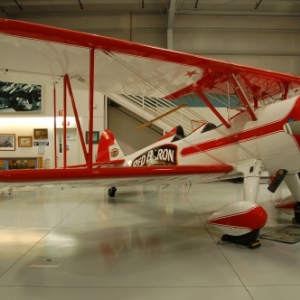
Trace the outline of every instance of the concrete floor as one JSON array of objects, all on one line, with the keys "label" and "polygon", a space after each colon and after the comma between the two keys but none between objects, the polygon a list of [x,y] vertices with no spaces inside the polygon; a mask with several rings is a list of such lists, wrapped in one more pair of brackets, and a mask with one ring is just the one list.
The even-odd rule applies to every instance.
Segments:
[{"label": "concrete floor", "polygon": [[[262,246],[254,250],[228,243],[219,243],[222,234],[204,222],[210,214],[225,204],[242,199],[242,185],[228,182],[194,185],[188,191],[179,186],[172,186],[159,190],[155,187],[133,187],[119,188],[115,198],[109,199],[107,195],[107,188],[83,188],[61,189],[50,187],[33,188],[16,189],[12,195],[5,194],[0,197],[0,300],[65,299],[123,299],[206,299],[245,299],[266,300],[299,299],[300,287],[300,243],[288,244],[261,239]],[[266,183],[261,183],[258,201],[269,213],[268,223],[261,233],[267,232],[290,224],[292,216],[277,211],[273,208],[278,199],[289,195],[284,183],[275,194],[268,193]]]}]

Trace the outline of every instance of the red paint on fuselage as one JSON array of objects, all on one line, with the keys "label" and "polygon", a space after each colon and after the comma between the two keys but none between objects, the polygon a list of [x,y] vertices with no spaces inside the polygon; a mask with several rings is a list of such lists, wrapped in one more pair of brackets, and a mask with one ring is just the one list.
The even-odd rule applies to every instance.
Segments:
[{"label": "red paint on fuselage", "polygon": [[[258,139],[271,134],[275,134],[279,132],[284,132],[283,126],[291,119],[295,121],[300,119],[300,96],[295,102],[295,104],[287,115],[286,115],[281,119],[268,124],[266,124],[259,126],[254,126],[251,129],[243,131],[239,131],[232,133],[227,134],[216,139],[213,139],[183,148],[180,152],[181,156],[187,156],[203,152],[225,147],[239,143],[241,143],[255,139]],[[300,149],[300,136],[293,136],[297,142],[298,148]],[[237,124],[237,127],[240,127],[240,124]],[[258,122],[253,122],[254,125]],[[237,117],[241,115],[238,113]]]}]

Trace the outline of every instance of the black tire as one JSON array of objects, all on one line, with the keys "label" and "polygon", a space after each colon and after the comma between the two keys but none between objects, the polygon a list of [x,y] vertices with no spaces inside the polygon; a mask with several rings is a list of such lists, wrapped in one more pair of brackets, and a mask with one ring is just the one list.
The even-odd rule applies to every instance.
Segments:
[{"label": "black tire", "polygon": [[297,202],[294,207],[294,212],[295,218],[294,218],[296,222],[296,223],[300,224],[300,202]]},{"label": "black tire", "polygon": [[116,187],[111,187],[113,188],[109,188],[108,193],[109,197],[114,197],[117,190]]}]

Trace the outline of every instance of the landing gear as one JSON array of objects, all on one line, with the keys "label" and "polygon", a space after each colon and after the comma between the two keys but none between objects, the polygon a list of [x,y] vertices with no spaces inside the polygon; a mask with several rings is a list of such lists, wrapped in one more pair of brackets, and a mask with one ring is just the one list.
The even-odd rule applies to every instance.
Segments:
[{"label": "landing gear", "polygon": [[260,229],[256,229],[246,234],[239,236],[234,236],[226,234],[222,236],[222,241],[230,242],[241,245],[246,246],[249,248],[254,249],[260,247],[261,245],[260,241],[258,240],[259,234]]},{"label": "landing gear", "polygon": [[300,202],[297,202],[294,207],[294,216],[295,216],[292,221],[294,225],[295,224],[300,224]]},{"label": "landing gear", "polygon": [[108,189],[108,193],[109,197],[114,197],[117,190],[117,188],[116,187],[112,187]]},{"label": "landing gear", "polygon": [[8,194],[9,195],[13,195],[13,188],[12,187],[6,190],[4,190],[2,191],[2,195],[4,195],[6,191]]},{"label": "landing gear", "polygon": [[294,217],[292,221],[293,224],[300,224],[300,201],[299,203],[300,195],[300,182],[298,173],[294,173],[296,174],[289,174],[284,178],[285,182],[291,193],[294,199],[297,201],[294,207]]}]

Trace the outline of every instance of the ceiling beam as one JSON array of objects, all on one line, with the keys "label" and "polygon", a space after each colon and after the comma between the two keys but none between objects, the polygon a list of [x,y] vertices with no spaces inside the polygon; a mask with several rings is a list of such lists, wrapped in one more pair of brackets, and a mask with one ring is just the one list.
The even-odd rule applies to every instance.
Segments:
[{"label": "ceiling beam", "polygon": [[170,3],[170,5],[168,13],[168,17],[167,32],[167,48],[169,49],[173,49],[173,27],[176,10],[176,0],[171,0]]},{"label": "ceiling beam", "polygon": [[174,28],[173,27],[173,26],[176,10],[176,0],[171,0],[170,3],[170,7],[168,13],[168,29]]}]

